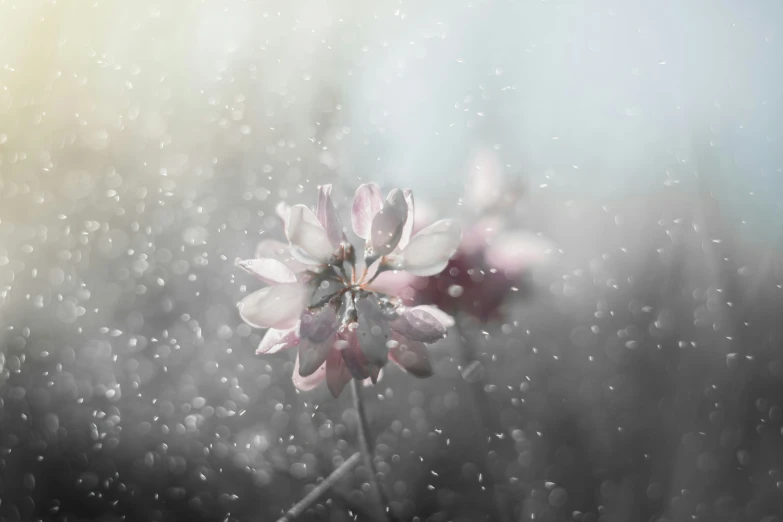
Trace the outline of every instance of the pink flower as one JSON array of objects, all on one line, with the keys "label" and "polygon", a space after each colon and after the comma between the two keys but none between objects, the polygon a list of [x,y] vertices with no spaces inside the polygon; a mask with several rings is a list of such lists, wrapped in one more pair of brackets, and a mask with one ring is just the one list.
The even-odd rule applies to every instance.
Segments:
[{"label": "pink flower", "polygon": [[529,232],[511,228],[505,216],[507,209],[515,205],[519,195],[518,189],[508,188],[503,182],[500,162],[492,151],[483,150],[479,154],[473,168],[465,197],[467,207],[478,216],[477,223],[468,228],[456,253],[441,270],[422,279],[414,269],[404,273],[385,274],[377,280],[380,288],[404,298],[407,303],[432,303],[451,313],[465,313],[486,321],[495,316],[513,289],[522,285],[524,277],[532,268],[544,264],[551,246],[548,241]]},{"label": "pink flower", "polygon": [[237,265],[269,285],[245,297],[238,305],[241,318],[251,326],[268,329],[255,353],[268,354],[296,347],[298,351],[293,378],[294,384],[305,391],[325,380],[331,393],[337,398],[351,378],[377,380],[382,367],[390,360],[414,376],[425,377],[433,374],[425,346],[445,336],[452,319],[436,308],[427,306],[406,307],[399,296],[380,292],[373,285],[377,276],[390,271],[405,270],[418,275],[432,275],[443,269],[457,249],[461,238],[459,229],[451,220],[441,220],[413,235],[414,205],[412,192],[393,189],[384,200],[377,184],[364,184],[357,189],[352,208],[352,223],[355,234],[366,241],[360,259],[347,239],[331,196],[331,185],[321,186],[315,212],[303,205],[279,205],[277,211],[283,220],[289,245],[269,239],[258,246],[256,259],[237,261]]}]

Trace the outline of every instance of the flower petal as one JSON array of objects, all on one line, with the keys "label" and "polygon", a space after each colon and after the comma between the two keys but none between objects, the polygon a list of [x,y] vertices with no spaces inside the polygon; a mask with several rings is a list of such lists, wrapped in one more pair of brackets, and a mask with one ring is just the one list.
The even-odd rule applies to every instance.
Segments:
[{"label": "flower petal", "polygon": [[371,284],[371,289],[389,295],[399,297],[407,304],[412,303],[416,296],[416,285],[423,279],[401,270],[394,270],[381,273]]},{"label": "flower petal", "polygon": [[462,237],[459,248],[460,252],[470,256],[476,254],[481,250],[486,248],[489,241],[504,229],[504,221],[498,216],[491,216],[482,217],[478,222],[467,228]]},{"label": "flower petal", "polygon": [[298,351],[299,375],[303,377],[307,377],[317,371],[324,363],[332,350],[336,337],[334,333],[325,340],[318,342],[305,338],[301,338]]},{"label": "flower petal", "polygon": [[306,311],[302,314],[299,328],[300,346],[299,344],[300,375],[306,376],[315,371],[323,364],[329,354],[333,349],[336,338],[337,324],[337,317],[335,309],[331,306],[326,306],[316,313]]},{"label": "flower petal", "polygon": [[360,347],[358,338],[355,332],[351,330],[345,330],[337,334],[337,340],[335,343],[335,347],[342,355],[345,365],[353,376],[358,379],[367,379],[370,375],[367,359],[362,352]]},{"label": "flower petal", "polygon": [[319,193],[316,211],[316,215],[320,223],[326,231],[329,239],[335,251],[340,246],[343,234],[342,224],[334,204],[331,198],[332,184],[319,186]]},{"label": "flower petal", "polygon": [[303,249],[294,245],[290,245],[290,251],[294,260],[299,263],[306,266],[311,265],[320,265],[324,263],[315,258],[310,255]]},{"label": "flower petal", "polygon": [[299,337],[297,334],[298,325],[291,328],[282,330],[273,328],[268,329],[261,341],[256,351],[256,355],[267,354],[273,354],[285,349],[297,346],[299,343]]},{"label": "flower petal", "polygon": [[283,229],[287,238],[288,223],[290,218],[291,208],[287,203],[281,201],[275,206],[275,211],[278,216],[283,222]]},{"label": "flower petal", "polygon": [[358,326],[356,332],[361,350],[369,365],[383,366],[387,360],[388,354],[388,348],[387,344],[391,335],[389,323],[384,316],[376,299],[367,297],[359,299],[356,305],[359,317]]},{"label": "flower petal", "polygon": [[331,242],[326,231],[312,211],[304,205],[294,205],[291,209],[286,229],[286,233],[292,245],[292,254],[298,258],[296,248],[300,249],[306,256],[300,261],[307,262],[314,260],[319,263],[329,263],[334,255],[336,248]]},{"label": "flower petal", "polygon": [[405,189],[403,192],[405,201],[407,206],[407,216],[403,227],[401,237],[396,249],[400,250],[404,249],[409,243],[414,229],[415,217],[415,206],[413,194],[410,189]]},{"label": "flower petal", "polygon": [[325,341],[336,333],[338,324],[336,311],[334,307],[330,306],[326,306],[317,312],[305,311],[301,316],[301,320],[299,328],[299,336],[303,339],[308,339],[314,342],[319,343]]},{"label": "flower petal", "polygon": [[403,194],[399,189],[393,189],[389,194],[381,209],[375,216],[372,221],[371,230],[371,234],[368,240],[374,257],[384,256],[392,252],[397,246],[402,236],[403,227],[407,219],[408,207],[407,203]]},{"label": "flower petal", "polygon": [[339,350],[332,350],[329,354],[325,364],[326,368],[326,379],[327,385],[334,398],[338,398],[346,385],[352,379],[352,375],[345,363],[343,358]]},{"label": "flower petal", "polygon": [[357,236],[363,239],[368,239],[370,236],[371,226],[373,219],[383,206],[383,197],[379,186],[374,183],[368,183],[358,187],[355,194],[352,207],[352,227]]},{"label": "flower petal", "polygon": [[437,274],[444,269],[450,258],[456,251],[459,246],[461,235],[459,227],[451,220],[440,220],[425,228],[415,235],[400,256],[398,268],[420,276],[429,276]]},{"label": "flower petal", "polygon": [[255,258],[270,258],[278,260],[287,266],[292,272],[297,273],[305,270],[307,266],[295,259],[292,255],[289,243],[285,243],[274,239],[264,239],[257,245],[255,253]]},{"label": "flower petal", "polygon": [[517,274],[535,266],[540,265],[546,261],[547,251],[552,248],[549,242],[531,233],[515,231],[509,231],[498,236],[486,250],[485,257],[488,266],[504,272],[509,275]]},{"label": "flower petal", "polygon": [[293,327],[297,323],[305,305],[306,292],[304,286],[297,283],[290,283],[263,288],[244,297],[238,304],[239,313],[243,320],[250,325],[259,328],[276,328],[281,329]]},{"label": "flower petal", "polygon": [[257,258],[259,259],[236,260],[236,265],[259,278],[261,280],[269,284],[280,284],[296,282],[296,275],[283,262],[270,258]]},{"label": "flower petal", "polygon": [[370,368],[370,378],[363,380],[365,387],[376,384],[382,378],[383,374],[383,370],[380,366],[374,365],[370,365],[369,370]]},{"label": "flower petal", "polygon": [[411,340],[427,343],[433,343],[443,338],[446,334],[446,328],[441,321],[430,313],[428,309],[418,307],[406,308],[397,319],[391,322],[391,329]]},{"label": "flower petal", "polygon": [[455,319],[435,306],[429,305],[420,305],[415,308],[420,310],[424,310],[434,317],[447,329],[453,327],[455,324]]},{"label": "flower petal", "polygon": [[395,332],[391,335],[395,342],[393,347],[389,350],[389,358],[405,370],[415,376],[423,378],[431,376],[433,372],[426,347],[422,342],[414,341],[406,338],[400,334]]},{"label": "flower petal", "polygon": [[324,379],[326,375],[326,364],[323,364],[313,372],[305,377],[300,374],[300,363],[299,356],[297,356],[292,376],[293,383],[297,389],[304,391],[310,390],[318,386]]}]

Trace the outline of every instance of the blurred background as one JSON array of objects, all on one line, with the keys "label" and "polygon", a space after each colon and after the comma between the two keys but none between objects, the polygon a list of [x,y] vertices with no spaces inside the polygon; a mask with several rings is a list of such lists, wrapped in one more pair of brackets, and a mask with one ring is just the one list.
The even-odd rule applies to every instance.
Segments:
[{"label": "blurred background", "polygon": [[[357,449],[356,420],[348,393],[335,401],[325,389],[297,393],[291,382],[292,354],[254,356],[262,332],[242,324],[234,304],[259,284],[233,266],[234,259],[251,257],[261,237],[284,238],[273,207],[279,202],[315,204],[317,184],[330,183],[346,224],[353,190],[363,181],[412,188],[428,217],[456,216],[468,227],[478,219],[470,177],[491,168],[515,196],[504,208],[505,224],[547,244],[546,252],[504,285],[509,289],[492,317],[459,317],[460,329],[430,348],[436,375],[421,381],[390,367],[367,395],[379,470],[401,521],[779,521],[783,516],[783,268],[781,261],[783,174],[783,4],[775,1],[462,0],[375,1],[0,0],[0,519],[11,521],[273,521]],[[360,466],[302,516],[303,520],[372,520],[366,467]]]}]

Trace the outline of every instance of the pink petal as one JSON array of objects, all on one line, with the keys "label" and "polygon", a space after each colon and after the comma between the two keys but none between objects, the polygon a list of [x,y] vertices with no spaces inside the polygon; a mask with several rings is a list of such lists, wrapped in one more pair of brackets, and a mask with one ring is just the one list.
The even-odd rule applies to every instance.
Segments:
[{"label": "pink petal", "polygon": [[299,345],[299,336],[297,335],[298,325],[288,329],[281,330],[272,328],[268,329],[261,341],[256,351],[256,355],[267,354],[273,354],[286,349]]},{"label": "pink petal", "polygon": [[415,307],[405,309],[398,318],[391,322],[391,329],[411,340],[427,343],[433,343],[443,338],[446,333],[446,328],[440,320],[434,316],[426,308]]},{"label": "pink petal", "polygon": [[419,278],[407,272],[399,270],[400,271],[389,271],[381,273],[371,284],[371,289],[385,294],[402,298],[405,303],[411,302],[415,297],[416,292],[414,285]]},{"label": "pink petal", "polygon": [[291,328],[297,323],[305,305],[306,292],[304,287],[297,283],[291,283],[267,287],[245,296],[238,304],[239,313],[243,320],[250,325],[259,328],[275,328],[280,329]]},{"label": "pink petal", "polygon": [[326,369],[326,377],[327,385],[334,398],[338,398],[346,385],[352,378],[351,372],[348,369],[339,350],[332,350],[329,355],[325,363]]},{"label": "pink petal", "polygon": [[235,262],[238,266],[257,277],[261,280],[269,284],[280,284],[297,282],[296,276],[283,262],[270,258],[258,258],[260,259],[238,260]]},{"label": "pink petal", "polygon": [[286,233],[292,245],[292,252],[296,258],[297,251],[293,247],[300,249],[307,257],[299,260],[307,262],[311,259],[321,263],[329,263],[334,255],[336,248],[331,242],[326,231],[312,211],[304,205],[296,205],[291,207],[289,220],[286,229]]},{"label": "pink petal", "polygon": [[426,348],[423,343],[407,339],[400,334],[395,332],[391,335],[396,344],[389,352],[389,358],[405,370],[417,377],[430,377],[433,373]]},{"label": "pink petal", "polygon": [[364,379],[368,378],[370,374],[367,360],[361,350],[356,332],[350,330],[346,330],[338,334],[335,346],[343,358],[346,367],[353,376],[358,379]]},{"label": "pink petal", "polygon": [[371,230],[371,234],[368,239],[374,256],[383,256],[391,253],[397,246],[402,236],[403,228],[407,219],[408,205],[402,192],[398,189],[393,189],[389,194],[381,209],[375,216],[372,221]]},{"label": "pink petal", "polygon": [[376,183],[368,183],[358,187],[355,194],[352,207],[352,227],[357,236],[363,239],[369,238],[373,219],[383,206],[383,200],[380,188]]},{"label": "pink petal", "polygon": [[461,252],[467,255],[472,255],[485,248],[490,240],[503,230],[504,222],[499,216],[488,216],[481,219],[475,224],[467,229],[463,235],[459,248]]},{"label": "pink petal", "polygon": [[312,373],[306,376],[302,376],[300,373],[299,356],[297,356],[292,376],[293,383],[298,390],[307,391],[316,387],[324,380],[326,373],[326,364],[323,364]]},{"label": "pink petal", "polygon": [[403,227],[401,237],[396,249],[403,250],[409,243],[413,232],[415,220],[415,206],[413,194],[410,189],[406,189],[403,193],[407,208],[407,216]]},{"label": "pink petal", "polygon": [[547,258],[547,253],[552,247],[549,242],[533,234],[525,232],[507,232],[498,236],[487,249],[485,253],[485,259],[488,266],[504,272],[508,275],[515,275],[533,267],[543,264]]},{"label": "pink petal", "polygon": [[339,248],[342,240],[343,233],[341,221],[331,197],[332,185],[328,184],[319,187],[319,193],[316,211],[316,215],[319,221],[327,233],[327,235],[334,249]]},{"label": "pink petal", "polygon": [[420,276],[429,276],[437,274],[445,268],[450,258],[456,251],[460,244],[461,234],[459,227],[451,220],[440,220],[423,229],[414,236],[409,244],[401,254],[398,268]]}]

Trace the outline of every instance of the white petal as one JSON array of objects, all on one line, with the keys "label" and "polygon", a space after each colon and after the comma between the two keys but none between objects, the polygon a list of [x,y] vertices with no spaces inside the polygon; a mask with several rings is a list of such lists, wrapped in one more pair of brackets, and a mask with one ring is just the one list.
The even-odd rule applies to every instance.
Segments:
[{"label": "white petal", "polygon": [[433,343],[443,338],[446,333],[446,328],[438,317],[433,316],[426,308],[415,307],[404,309],[400,316],[391,323],[391,328],[405,337],[411,340],[427,343]]},{"label": "white petal", "polygon": [[407,216],[408,206],[402,191],[398,189],[393,189],[389,194],[381,209],[375,216],[372,221],[371,230],[371,234],[368,240],[372,250],[373,256],[383,256],[392,252],[397,246],[400,240]]},{"label": "white petal", "polygon": [[383,200],[380,188],[376,183],[368,183],[358,187],[355,194],[352,207],[352,227],[357,236],[363,239],[369,238],[373,218],[379,212],[383,205]]},{"label": "white petal", "polygon": [[280,261],[270,258],[258,258],[260,259],[237,260],[235,264],[268,284],[277,284],[292,283],[296,281],[296,275],[284,264]]},{"label": "white petal", "polygon": [[250,325],[259,328],[272,328],[283,329],[293,327],[299,319],[305,305],[306,292],[304,286],[297,283],[291,283],[267,287],[252,293],[243,298],[238,305],[239,312],[242,319]]},{"label": "white petal", "polygon": [[320,265],[324,263],[314,258],[301,248],[294,245],[290,245],[290,250],[292,257],[296,262],[301,264],[307,267],[309,265]]},{"label": "white petal", "polygon": [[255,253],[255,258],[270,258],[275,259],[283,263],[294,273],[299,273],[308,267],[294,258],[291,251],[289,243],[284,243],[274,239],[263,239],[257,246]]},{"label": "white petal", "polygon": [[[326,231],[312,211],[304,205],[296,205],[291,208],[289,220],[287,226],[287,235],[293,247],[298,247],[308,256],[320,263],[329,263],[333,256],[335,249],[330,240]],[[296,253],[292,247],[292,252],[296,257]]]},{"label": "white petal", "polygon": [[461,235],[459,227],[452,220],[440,220],[425,228],[415,235],[400,257],[399,268],[420,276],[429,276],[437,274],[444,269],[448,262],[459,246]]},{"label": "white petal", "polygon": [[404,191],[404,196],[407,207],[407,216],[403,227],[401,237],[396,249],[400,250],[404,249],[409,243],[413,233],[415,218],[415,207],[413,193],[409,188]]},{"label": "white petal", "polygon": [[282,330],[272,328],[268,329],[261,341],[256,351],[256,354],[273,354],[285,349],[297,346],[299,343],[299,338],[297,334],[298,325],[291,328]]},{"label": "white petal", "polygon": [[435,306],[429,305],[420,305],[416,307],[414,307],[420,310],[424,310],[434,317],[447,329],[453,327],[455,324],[455,319]]},{"label": "white petal", "polygon": [[287,236],[288,224],[290,217],[291,207],[286,203],[281,201],[275,206],[275,211],[278,216],[283,222],[283,229]]},{"label": "white petal", "polygon": [[323,364],[313,372],[307,376],[300,376],[300,365],[299,356],[297,356],[292,376],[293,383],[298,390],[307,391],[315,388],[323,381],[326,375],[326,363]]},{"label": "white petal", "polygon": [[329,239],[335,251],[340,246],[343,234],[342,225],[338,214],[331,197],[331,193],[332,185],[328,184],[319,187],[319,193],[316,211],[316,215],[319,221],[326,231]]}]

